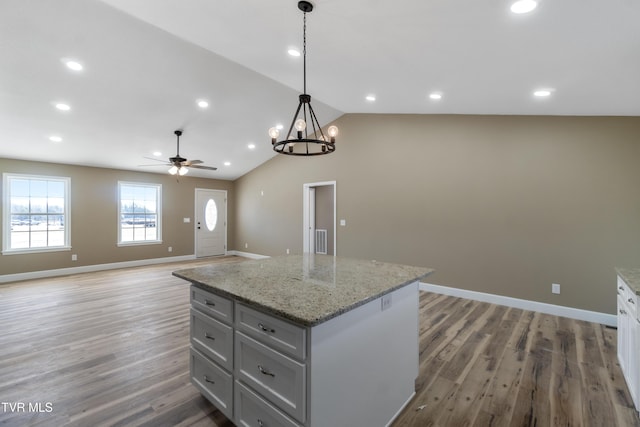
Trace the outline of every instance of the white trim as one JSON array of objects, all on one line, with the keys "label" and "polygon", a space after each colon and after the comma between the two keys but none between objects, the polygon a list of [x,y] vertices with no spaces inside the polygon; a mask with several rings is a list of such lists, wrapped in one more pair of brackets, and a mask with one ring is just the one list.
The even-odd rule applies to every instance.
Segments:
[{"label": "white trim", "polygon": [[4,283],[18,281],[51,277],[90,272],[100,271],[157,264],[195,260],[195,254],[190,255],[139,260],[102,264],[98,264],[76,267],[64,268],[12,274],[4,275],[0,275],[0,283]]},{"label": "white trim", "polygon": [[263,259],[270,258],[270,256],[263,255],[233,250],[227,252],[227,255],[232,255],[244,257],[252,259]]},{"label": "white trim", "polygon": [[307,183],[303,184],[303,253],[307,252],[309,248],[309,233],[308,235],[309,227],[310,217],[309,206],[309,193],[311,187],[328,186],[333,186],[333,252],[333,256],[337,256],[337,230],[338,226],[337,221],[337,186],[336,181],[322,181],[324,182]]},{"label": "white trim", "polygon": [[602,324],[615,327],[617,326],[617,319],[616,315],[551,304],[485,293],[425,283],[420,283],[420,290],[430,292],[490,303],[516,308],[544,313],[553,315]]},{"label": "white trim", "polygon": [[[2,222],[1,226],[3,231],[2,246],[2,254],[4,255],[49,252],[67,250],[71,249],[71,177],[42,175],[26,174],[3,172],[2,177],[3,181],[2,185],[3,191],[2,204],[7,208],[3,209]],[[63,214],[64,222],[64,245],[60,246],[52,246],[21,248],[11,248],[11,198],[10,185],[9,181],[13,179],[40,180],[63,182],[64,188],[64,210]],[[29,211],[29,215],[36,215],[37,213]],[[51,214],[47,212],[42,215],[48,215]]]}]

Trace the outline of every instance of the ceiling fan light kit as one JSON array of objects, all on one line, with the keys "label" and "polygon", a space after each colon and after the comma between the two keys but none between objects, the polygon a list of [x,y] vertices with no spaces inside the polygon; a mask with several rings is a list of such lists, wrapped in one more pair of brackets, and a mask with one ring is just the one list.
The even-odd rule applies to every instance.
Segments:
[{"label": "ceiling fan light kit", "polygon": [[[278,141],[280,131],[275,127],[270,128],[268,132],[272,142],[273,150],[280,154],[303,156],[323,155],[335,152],[335,144],[339,129],[335,126],[328,127],[326,136],[319,123],[311,104],[311,97],[306,90],[306,14],[313,10],[313,5],[307,1],[298,1],[298,7],[303,13],[303,94],[299,95],[299,103],[285,139]],[[311,135],[308,134],[311,129]]]}]

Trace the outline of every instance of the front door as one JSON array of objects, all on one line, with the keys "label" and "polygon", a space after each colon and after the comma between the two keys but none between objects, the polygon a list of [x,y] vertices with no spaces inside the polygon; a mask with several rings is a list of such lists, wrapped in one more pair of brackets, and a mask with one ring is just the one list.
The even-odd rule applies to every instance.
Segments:
[{"label": "front door", "polygon": [[205,257],[225,254],[226,248],[226,191],[201,189],[196,189],[195,228],[196,258]]}]

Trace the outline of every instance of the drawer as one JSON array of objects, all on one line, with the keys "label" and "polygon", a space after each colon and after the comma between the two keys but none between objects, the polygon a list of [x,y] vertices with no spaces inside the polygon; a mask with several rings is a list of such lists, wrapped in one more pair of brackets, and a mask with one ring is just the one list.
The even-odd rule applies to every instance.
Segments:
[{"label": "drawer", "polygon": [[306,413],[305,409],[306,401],[306,366],[240,332],[236,332],[235,343],[235,377],[250,386],[268,400],[300,422],[304,422]]},{"label": "drawer", "polygon": [[233,305],[232,301],[228,299],[203,290],[192,285],[191,288],[191,303],[192,307],[228,324],[233,323]]},{"label": "drawer", "polygon": [[299,427],[301,426],[289,418],[283,413],[240,382],[236,382],[235,387],[235,418],[237,426],[248,427]]},{"label": "drawer", "polygon": [[236,304],[236,328],[241,331],[266,344],[284,353],[304,361],[306,355],[306,329],[280,319],[252,309],[242,304]]},{"label": "drawer", "polygon": [[208,400],[227,417],[233,419],[233,380],[232,376],[200,353],[192,348],[190,351],[191,355],[190,368],[191,381]]},{"label": "drawer", "polygon": [[191,316],[190,328],[191,342],[192,346],[205,355],[229,371],[233,371],[233,329],[229,326],[222,323],[192,308],[190,312]]}]

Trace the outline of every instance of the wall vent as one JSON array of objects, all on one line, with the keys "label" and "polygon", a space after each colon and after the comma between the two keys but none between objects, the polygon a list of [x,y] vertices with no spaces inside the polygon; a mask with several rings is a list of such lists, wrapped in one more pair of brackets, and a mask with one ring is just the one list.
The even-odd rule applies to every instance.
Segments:
[{"label": "wall vent", "polygon": [[320,254],[327,254],[327,229],[315,229],[315,253]]}]

